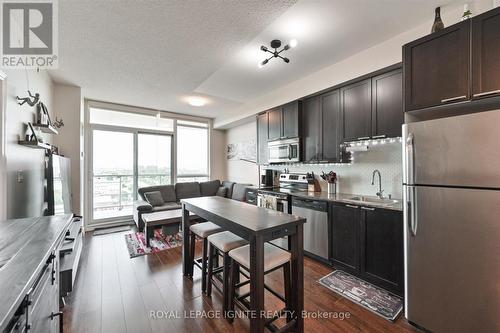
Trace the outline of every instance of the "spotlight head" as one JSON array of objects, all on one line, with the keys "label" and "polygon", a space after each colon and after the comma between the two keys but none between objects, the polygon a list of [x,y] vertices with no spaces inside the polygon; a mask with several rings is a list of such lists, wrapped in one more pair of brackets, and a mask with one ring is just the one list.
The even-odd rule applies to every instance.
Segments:
[{"label": "spotlight head", "polygon": [[291,61],[289,59],[285,57],[284,59],[283,57],[283,61],[286,63],[289,63]]},{"label": "spotlight head", "polygon": [[288,44],[284,46],[284,50],[286,51],[286,50],[290,49],[290,44],[289,46]]},{"label": "spotlight head", "polygon": [[262,45],[260,48],[261,50],[265,52],[269,50],[268,49],[266,46]]},{"label": "spotlight head", "polygon": [[259,63],[259,67],[261,68],[267,64],[268,63],[268,59],[267,59],[263,60],[263,61]]}]

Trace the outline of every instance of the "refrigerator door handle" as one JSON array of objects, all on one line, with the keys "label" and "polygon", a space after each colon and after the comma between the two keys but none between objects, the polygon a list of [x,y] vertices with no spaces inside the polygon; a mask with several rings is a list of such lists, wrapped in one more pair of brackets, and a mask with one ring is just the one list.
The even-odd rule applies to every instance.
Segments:
[{"label": "refrigerator door handle", "polygon": [[406,139],[405,145],[406,149],[405,148],[406,168],[406,178],[407,184],[412,185],[414,184],[414,137],[413,133],[409,133]]},{"label": "refrigerator door handle", "polygon": [[410,234],[415,237],[417,234],[417,229],[418,223],[416,215],[416,205],[415,196],[414,194],[415,188],[410,186],[406,188],[408,192],[407,199],[407,205],[406,210],[408,223],[408,227],[410,231]]}]

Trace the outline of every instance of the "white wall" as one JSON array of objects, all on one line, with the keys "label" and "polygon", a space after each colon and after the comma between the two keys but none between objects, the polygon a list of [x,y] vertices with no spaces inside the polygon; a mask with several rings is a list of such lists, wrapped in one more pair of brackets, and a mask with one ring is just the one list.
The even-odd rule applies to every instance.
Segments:
[{"label": "white wall", "polygon": [[83,208],[81,194],[81,190],[80,173],[84,171],[81,168],[82,153],[81,148],[81,138],[83,134],[81,128],[81,114],[82,96],[80,87],[58,84],[54,84],[54,112],[52,113],[53,121],[55,121],[55,117],[64,121],[64,126],[59,129],[59,135],[54,136],[54,143],[59,149],[60,154],[70,158],[71,162],[71,172],[72,202],[73,212],[77,214],[83,213]]},{"label": "white wall", "polygon": [[[322,69],[312,74],[290,83],[250,102],[230,113],[234,116],[215,120],[214,128],[228,128],[235,124],[240,124],[260,112],[317,92],[342,83],[360,76],[402,61],[402,46],[407,43],[430,33],[433,20],[432,12],[430,13],[429,21],[417,27],[407,31],[377,45],[364,50],[346,59]],[[459,21],[463,10],[463,4],[448,6],[443,6],[441,12],[445,26],[449,26]],[[474,15],[481,13],[492,8],[492,0],[478,0],[472,3],[470,7]]]},{"label": "white wall", "polygon": [[[5,112],[5,160],[7,191],[6,202],[6,218],[17,218],[38,216],[42,215],[44,207],[44,157],[45,151],[21,146],[17,142],[25,136],[27,122],[35,122],[36,108],[28,105],[19,106],[16,101],[16,96],[26,97],[28,88],[32,93],[39,93],[41,101],[47,106],[49,113],[53,116],[53,86],[51,78],[46,71],[24,70],[6,70],[7,77],[6,82],[7,86]],[[18,171],[22,172],[25,180],[21,183],[16,180]],[[45,141],[51,143],[52,139],[50,135],[44,135]]]},{"label": "white wall", "polygon": [[[237,160],[227,160],[226,154],[224,154],[225,163],[227,164],[227,179],[233,181],[241,183],[246,183],[254,185],[258,185],[259,173],[259,169],[257,164],[245,161]],[[252,140],[256,141],[257,130],[256,127],[256,120],[242,125],[232,128],[226,132],[226,142],[225,147],[231,143],[239,143]]]}]

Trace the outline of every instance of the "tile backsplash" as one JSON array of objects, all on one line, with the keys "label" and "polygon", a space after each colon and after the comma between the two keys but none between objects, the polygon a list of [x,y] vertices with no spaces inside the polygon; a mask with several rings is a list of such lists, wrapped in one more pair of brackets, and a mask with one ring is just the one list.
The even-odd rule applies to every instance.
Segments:
[{"label": "tile backsplash", "polygon": [[[364,152],[353,152],[353,162],[349,164],[298,164],[267,166],[262,168],[284,171],[285,166],[292,173],[300,173],[313,172],[319,176],[323,170],[326,173],[332,171],[336,172],[338,177],[337,190],[338,193],[345,193],[365,195],[375,195],[378,190],[378,178],[376,175],[375,185],[371,186],[372,174],[373,170],[377,169],[381,172],[382,180],[382,188],[386,197],[390,193],[394,199],[402,199],[402,144],[398,141],[394,143],[390,143],[371,145],[369,150]],[[323,189],[326,190],[326,183],[320,177],[320,183]]]}]

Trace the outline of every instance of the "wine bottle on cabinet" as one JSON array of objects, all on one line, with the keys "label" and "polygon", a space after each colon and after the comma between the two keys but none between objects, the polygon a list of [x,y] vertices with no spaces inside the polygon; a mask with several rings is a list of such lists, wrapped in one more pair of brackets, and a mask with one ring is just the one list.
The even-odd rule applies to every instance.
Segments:
[{"label": "wine bottle on cabinet", "polygon": [[435,18],[431,31],[433,33],[440,30],[444,29],[444,25],[440,15],[440,7],[437,7],[435,10]]}]

